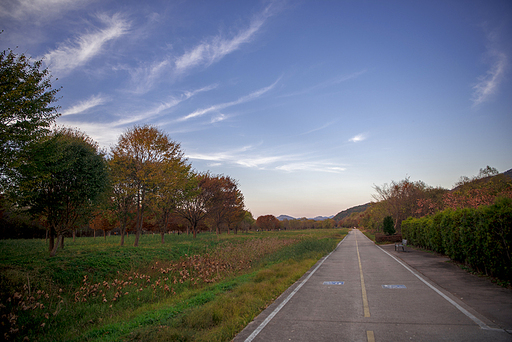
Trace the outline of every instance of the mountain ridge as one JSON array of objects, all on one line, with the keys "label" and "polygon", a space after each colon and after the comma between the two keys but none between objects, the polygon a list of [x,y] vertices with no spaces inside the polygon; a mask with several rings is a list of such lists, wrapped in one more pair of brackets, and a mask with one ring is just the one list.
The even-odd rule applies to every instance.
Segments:
[{"label": "mountain ridge", "polygon": [[[291,220],[304,219],[304,217],[298,218],[297,218],[287,215],[281,214],[283,215],[280,215],[276,218],[280,221],[287,220]],[[335,216],[333,215],[329,216],[317,216],[313,218],[305,218],[308,220],[320,221],[333,218]]]}]

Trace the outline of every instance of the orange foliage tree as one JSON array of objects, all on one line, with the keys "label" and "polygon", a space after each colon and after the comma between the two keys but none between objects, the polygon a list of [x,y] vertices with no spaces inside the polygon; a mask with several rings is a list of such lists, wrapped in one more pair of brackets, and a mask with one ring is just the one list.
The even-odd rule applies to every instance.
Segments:
[{"label": "orange foliage tree", "polygon": [[136,126],[120,136],[117,145],[112,149],[111,156],[113,166],[112,170],[115,174],[114,179],[119,182],[113,186],[122,187],[124,195],[133,199],[136,210],[136,223],[135,228],[136,234],[134,246],[138,246],[140,235],[143,229],[144,212],[152,199],[152,195],[162,187],[162,175],[166,173],[161,170],[166,169],[177,163],[184,163],[183,158],[183,153],[180,148],[180,144],[173,141],[165,134],[157,128],[147,125],[143,126]]},{"label": "orange foliage tree", "polygon": [[280,222],[275,216],[271,215],[262,215],[264,216],[259,216],[256,221],[256,224],[260,229],[265,230],[271,230],[278,229],[280,226]]}]

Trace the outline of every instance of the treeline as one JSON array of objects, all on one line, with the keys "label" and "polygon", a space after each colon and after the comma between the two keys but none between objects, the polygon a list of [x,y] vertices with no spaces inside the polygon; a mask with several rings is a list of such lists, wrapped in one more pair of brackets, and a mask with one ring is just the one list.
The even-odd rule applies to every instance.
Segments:
[{"label": "treeline", "polygon": [[327,219],[320,221],[316,221],[311,219],[303,218],[290,220],[286,219],[280,221],[273,215],[263,215],[258,217],[254,225],[259,229],[268,231],[273,230],[281,230],[279,229],[288,230],[317,229],[330,229],[338,226],[336,221],[332,219]]},{"label": "treeline", "polygon": [[463,263],[480,272],[512,282],[512,200],[508,198],[499,198],[495,203],[489,206],[484,205],[477,208],[467,208],[455,210],[449,208],[436,214],[419,218],[409,218],[402,223],[402,234],[411,244],[445,254],[452,259]]},{"label": "treeline", "polygon": [[436,214],[447,209],[452,209],[477,208],[494,204],[498,198],[512,198],[512,178],[505,174],[501,174],[494,168],[488,166],[479,171],[478,175],[471,177],[461,177],[452,190],[429,186],[421,181],[412,181],[408,178],[379,186],[374,186],[376,193],[374,197],[375,201],[363,212],[353,213],[339,221],[338,225],[345,227],[362,227],[377,232],[383,232],[383,222],[385,217],[392,216],[395,230],[401,232],[402,222],[409,217],[418,218]]},{"label": "treeline", "polygon": [[89,228],[105,233],[115,230],[121,235],[121,246],[127,231],[133,231],[135,235],[134,245],[138,247],[140,235],[145,231],[161,233],[163,243],[165,233],[171,231],[185,231],[196,235],[199,230],[214,230],[219,234],[222,230],[246,228],[254,222],[251,214],[244,209],[244,198],[235,180],[228,176],[194,171],[185,157],[180,145],[159,129],[150,125],[135,126],[124,133],[109,153],[103,151],[95,141],[79,130],[67,128],[51,128],[58,116],[58,107],[54,106],[58,89],[53,89],[48,69],[40,70],[41,60],[33,63],[28,58],[8,50],[0,53],[0,191],[0,218],[4,235],[0,238],[38,236],[39,227],[45,229],[49,240],[50,255],[54,256],[59,247],[63,247],[65,236]]}]

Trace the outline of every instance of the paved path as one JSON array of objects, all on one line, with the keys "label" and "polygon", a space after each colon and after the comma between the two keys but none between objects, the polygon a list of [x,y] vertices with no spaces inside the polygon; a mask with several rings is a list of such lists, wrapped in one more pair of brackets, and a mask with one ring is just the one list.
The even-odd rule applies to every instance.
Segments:
[{"label": "paved path", "polygon": [[[428,277],[413,268],[395,255],[401,255],[392,249],[378,247],[357,230],[352,230],[333,253],[321,260],[295,284],[245,328],[234,341],[380,341],[512,341],[512,331],[506,332],[512,326],[512,322],[497,322],[482,315],[457,297],[436,284]],[[506,302],[503,310],[512,311]],[[510,293],[506,292],[504,298],[511,299]]]}]

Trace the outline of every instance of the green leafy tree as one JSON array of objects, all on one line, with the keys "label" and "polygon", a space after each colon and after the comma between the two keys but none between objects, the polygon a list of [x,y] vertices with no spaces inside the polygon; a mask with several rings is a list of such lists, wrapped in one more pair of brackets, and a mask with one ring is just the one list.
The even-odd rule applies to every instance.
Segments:
[{"label": "green leafy tree", "polygon": [[156,222],[155,225],[161,236],[161,242],[164,243],[164,236],[173,222],[173,216],[181,202],[181,200],[186,194],[192,176],[191,167],[184,158],[176,158],[163,162],[156,176],[158,180],[156,189],[150,195],[150,205]]},{"label": "green leafy tree", "polygon": [[396,232],[394,226],[393,218],[390,216],[386,216],[383,221],[383,230],[386,235],[392,235]]},{"label": "green leafy tree", "polygon": [[57,111],[58,107],[51,104],[57,101],[56,94],[61,89],[52,89],[51,76],[47,68],[41,70],[42,60],[33,62],[23,54],[17,55],[10,49],[0,53],[0,182],[0,186],[7,187],[16,179],[16,165],[22,163],[20,152],[30,143],[49,133],[49,127],[59,115]]},{"label": "green leafy tree", "polygon": [[[108,174],[104,155],[99,149],[97,144],[82,132],[69,129],[59,129],[25,151],[27,163],[19,167],[20,179],[19,187],[17,192],[20,204],[28,208],[33,213],[42,217],[50,231],[50,244],[51,256],[55,255],[58,248],[63,242],[64,233],[72,230],[88,222],[95,207],[108,184]],[[57,242],[53,243],[54,237],[57,237]]]}]

